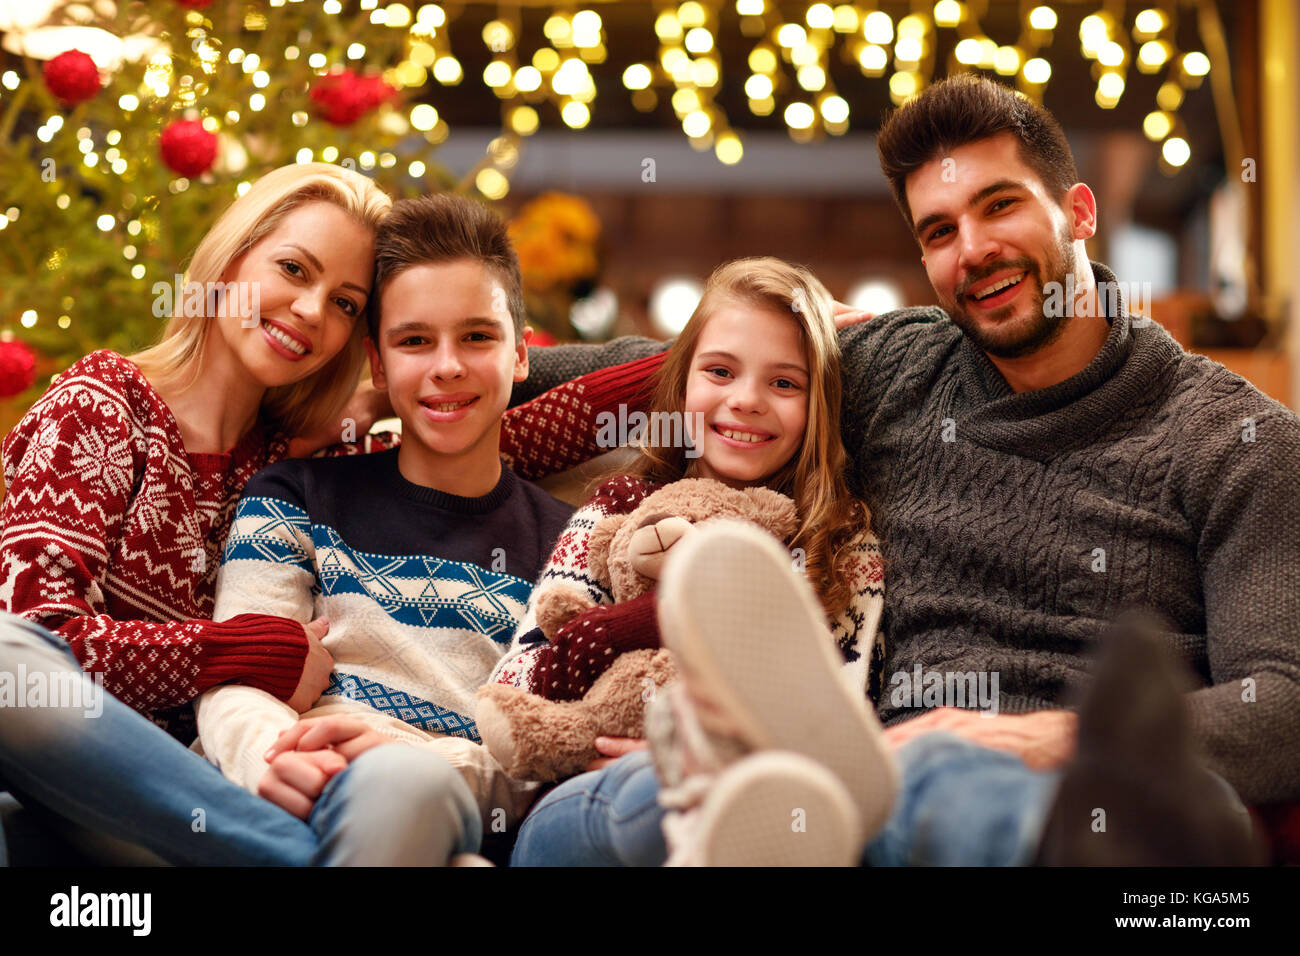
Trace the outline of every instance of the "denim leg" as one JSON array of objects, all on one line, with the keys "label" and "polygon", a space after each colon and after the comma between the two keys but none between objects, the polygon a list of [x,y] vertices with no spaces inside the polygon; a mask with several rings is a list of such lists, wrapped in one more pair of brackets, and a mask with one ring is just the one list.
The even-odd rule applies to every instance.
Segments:
[{"label": "denim leg", "polygon": [[312,810],[309,821],[320,842],[315,864],[354,866],[443,866],[454,854],[478,851],[482,834],[482,824],[476,800],[460,772],[436,754],[412,746],[393,743],[366,750],[328,783]]},{"label": "denim leg", "polygon": [[519,832],[511,862],[512,866],[660,866],[668,856],[661,827],[664,811],[657,802],[659,784],[648,751],[636,751],[621,758],[605,768],[570,778],[543,797],[527,816]]},{"label": "denim leg", "polygon": [[897,751],[901,783],[894,809],[884,828],[867,847],[862,861],[870,866],[1027,866],[1033,860],[1060,778],[1060,773],[1033,771],[1012,754],[983,747],[950,733],[934,732],[917,738]]},{"label": "denim leg", "polygon": [[[119,839],[144,846],[168,862],[184,865],[302,865],[309,862],[317,844],[311,828],[280,808],[226,779],[214,765],[187,749],[159,727],[90,682],[63,641],[39,626],[10,614],[0,613],[0,680],[10,681],[15,696],[0,708],[0,778],[60,816]],[[35,674],[51,688],[79,679],[87,682],[86,696],[75,706],[30,706],[26,690]]]}]

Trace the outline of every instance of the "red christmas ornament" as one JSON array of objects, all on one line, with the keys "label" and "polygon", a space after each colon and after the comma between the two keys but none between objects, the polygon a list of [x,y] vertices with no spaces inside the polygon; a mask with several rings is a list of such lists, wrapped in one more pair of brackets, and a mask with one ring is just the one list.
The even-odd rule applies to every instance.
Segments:
[{"label": "red christmas ornament", "polygon": [[543,329],[539,328],[534,328],[533,333],[528,343],[531,346],[539,347],[550,346],[557,344],[557,340],[554,335]]},{"label": "red christmas ornament", "polygon": [[8,398],[20,394],[31,386],[35,379],[36,354],[26,343],[16,340],[0,341],[0,397]]},{"label": "red christmas ornament", "polygon": [[396,94],[396,90],[378,76],[360,76],[350,70],[338,70],[321,77],[313,84],[309,94],[319,113],[328,122],[337,126],[348,126]]},{"label": "red christmas ornament", "polygon": [[161,155],[167,166],[178,174],[187,178],[195,178],[210,169],[216,158],[218,141],[216,135],[206,130],[198,120],[181,120],[170,123],[162,132],[159,139]]},{"label": "red christmas ornament", "polygon": [[66,107],[71,107],[96,96],[101,88],[100,75],[92,58],[84,52],[75,49],[64,52],[46,62],[43,68],[43,77],[48,90]]}]

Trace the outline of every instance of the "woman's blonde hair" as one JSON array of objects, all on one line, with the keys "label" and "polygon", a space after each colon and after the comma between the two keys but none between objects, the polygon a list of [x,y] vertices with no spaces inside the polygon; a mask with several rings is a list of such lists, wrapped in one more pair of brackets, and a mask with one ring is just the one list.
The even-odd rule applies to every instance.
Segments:
[{"label": "woman's blonde hair", "polygon": [[[866,506],[849,494],[845,474],[847,461],[840,430],[842,384],[832,296],[808,269],[771,257],[740,259],[722,265],[710,276],[699,304],[669,352],[655,380],[651,409],[656,412],[683,412],[687,384],[697,344],[707,322],[722,306],[730,304],[762,309],[788,317],[797,324],[809,369],[808,414],[802,443],[789,461],[763,484],[794,499],[800,524],[791,545],[803,549],[806,576],[816,591],[829,618],[837,616],[847,607],[851,596],[846,573],[847,543],[870,523]],[[645,446],[627,473],[666,483],[686,477],[688,465],[684,447]]]},{"label": "woman's blonde hair", "polygon": [[[198,283],[205,289],[215,288],[233,262],[274,230],[290,211],[312,201],[328,202],[343,210],[373,232],[393,204],[389,196],[366,176],[342,167],[324,163],[306,163],[283,166],[259,178],[244,195],[235,200],[200,241],[184,277],[185,284]],[[332,421],[355,390],[365,363],[363,341],[368,327],[364,316],[358,316],[351,336],[339,354],[302,381],[269,389],[262,403],[263,413],[290,436],[317,430]],[[186,317],[184,308],[176,307],[157,343],[131,357],[155,386],[172,386],[184,389],[192,385],[201,368],[209,324],[208,317]]]}]

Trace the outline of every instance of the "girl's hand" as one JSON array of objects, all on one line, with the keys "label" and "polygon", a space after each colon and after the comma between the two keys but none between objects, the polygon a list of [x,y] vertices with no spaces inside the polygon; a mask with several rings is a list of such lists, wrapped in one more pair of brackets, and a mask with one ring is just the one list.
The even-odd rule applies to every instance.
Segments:
[{"label": "girl's hand", "polygon": [[592,761],[586,768],[588,772],[601,769],[613,763],[622,756],[636,751],[648,749],[648,744],[646,740],[637,738],[615,737],[602,737],[597,737],[595,743],[596,749],[603,756]]},{"label": "girl's hand", "polygon": [[857,310],[846,304],[837,301],[833,303],[834,315],[834,320],[837,330],[842,331],[852,326],[874,318],[874,314],[866,311]]},{"label": "girl's hand", "polygon": [[333,667],[333,658],[321,642],[329,628],[329,620],[323,616],[304,625],[308,648],[300,680],[294,692],[286,703],[300,714],[309,710],[329,685],[329,680]]},{"label": "girl's hand", "polygon": [[312,752],[329,751],[339,754],[348,764],[370,748],[394,742],[371,728],[369,724],[357,718],[336,716],[302,719],[278,736],[264,758],[271,762],[286,752]]},{"label": "girl's hand", "polygon": [[315,802],[332,776],[346,767],[348,761],[339,754],[327,750],[309,753],[291,752],[277,756],[259,782],[257,790],[258,795],[279,806],[300,819],[306,820],[310,814]]}]

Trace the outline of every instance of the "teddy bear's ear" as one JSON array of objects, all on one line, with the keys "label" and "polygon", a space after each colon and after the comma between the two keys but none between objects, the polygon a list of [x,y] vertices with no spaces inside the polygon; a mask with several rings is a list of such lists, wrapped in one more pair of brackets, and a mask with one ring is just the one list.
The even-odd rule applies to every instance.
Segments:
[{"label": "teddy bear's ear", "polygon": [[794,534],[798,526],[797,512],[794,503],[789,497],[767,488],[759,487],[751,487],[743,490],[754,504],[754,513],[748,517],[784,542],[789,540]]},{"label": "teddy bear's ear", "polygon": [[597,580],[607,587],[611,584],[608,562],[609,551],[614,536],[628,518],[628,514],[616,514],[607,516],[596,523],[588,540],[588,569]]}]

